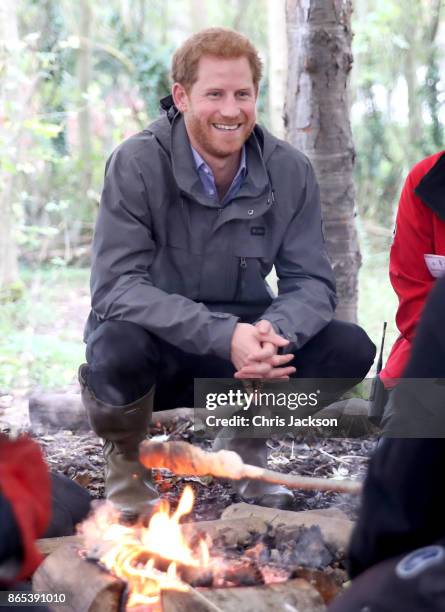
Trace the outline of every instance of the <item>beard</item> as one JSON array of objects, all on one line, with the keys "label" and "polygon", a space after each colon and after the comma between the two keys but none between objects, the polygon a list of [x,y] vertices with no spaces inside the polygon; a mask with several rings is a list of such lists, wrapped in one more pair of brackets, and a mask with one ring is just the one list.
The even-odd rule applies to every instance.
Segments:
[{"label": "beard", "polygon": [[231,156],[239,151],[252,133],[255,125],[255,118],[248,124],[247,119],[243,117],[236,121],[231,120],[230,124],[241,124],[241,127],[237,129],[237,133],[232,135],[225,134],[222,130],[220,131],[213,127],[214,123],[230,123],[224,120],[216,121],[204,120],[189,112],[185,118],[186,126],[190,140],[194,142],[204,154],[206,153],[215,158],[224,159]]}]

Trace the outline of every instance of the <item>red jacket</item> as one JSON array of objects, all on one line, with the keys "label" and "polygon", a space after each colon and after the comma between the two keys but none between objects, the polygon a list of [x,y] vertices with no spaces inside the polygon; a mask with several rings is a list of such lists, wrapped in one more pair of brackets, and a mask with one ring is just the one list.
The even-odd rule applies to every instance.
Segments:
[{"label": "red jacket", "polygon": [[430,272],[425,261],[424,254],[433,254],[445,256],[445,153],[441,152],[427,158],[415,165],[408,175],[401,195],[397,214],[395,234],[390,253],[390,280],[399,300],[396,321],[400,335],[393,346],[385,367],[380,375],[386,387],[391,387],[396,383],[391,380],[400,378],[410,355],[412,342],[421,313],[427,297],[436,279]]},{"label": "red jacket", "polygon": [[[51,508],[50,485],[49,473],[38,444],[29,438],[24,436],[14,440],[8,440],[0,434],[0,502],[2,497],[6,498],[12,508],[16,526],[20,534],[20,543],[22,551],[22,561],[14,580],[20,580],[28,578],[34,571],[42,559],[36,547],[35,540],[44,533],[49,521]],[[8,529],[8,525],[0,524],[0,536],[3,529]]]}]

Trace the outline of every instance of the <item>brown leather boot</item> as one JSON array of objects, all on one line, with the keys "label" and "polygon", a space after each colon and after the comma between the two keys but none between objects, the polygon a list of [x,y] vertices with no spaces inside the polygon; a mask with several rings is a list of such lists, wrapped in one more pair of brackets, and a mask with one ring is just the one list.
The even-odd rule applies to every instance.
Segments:
[{"label": "brown leather boot", "polygon": [[82,400],[92,428],[98,436],[104,439],[104,445],[103,450],[106,463],[105,472],[105,491],[107,500],[113,503],[119,511],[128,516],[133,516],[150,513],[159,497],[152,480],[151,470],[144,468],[138,460],[138,445],[146,436],[152,413],[155,388],[154,385],[145,396],[130,404],[123,406],[112,406],[97,399],[86,384],[86,372],[87,364],[82,364],[79,369],[79,378]]}]

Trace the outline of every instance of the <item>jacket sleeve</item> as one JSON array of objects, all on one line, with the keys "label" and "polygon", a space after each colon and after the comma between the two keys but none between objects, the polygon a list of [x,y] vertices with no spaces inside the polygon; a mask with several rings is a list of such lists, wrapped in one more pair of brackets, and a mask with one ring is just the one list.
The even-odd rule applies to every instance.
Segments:
[{"label": "jacket sleeve", "polygon": [[400,198],[396,221],[396,227],[394,239],[390,252],[390,280],[399,300],[399,304],[396,317],[397,326],[402,336],[411,341],[427,297],[434,284],[434,280],[427,268],[423,254],[434,253],[432,218],[432,213],[414,192],[413,173],[411,172],[407,178]]},{"label": "jacket sleeve", "polygon": [[149,201],[149,188],[155,191],[156,185],[146,186],[137,158],[118,148],[107,163],[103,193],[94,235],[91,285],[93,310],[100,319],[122,320],[137,324],[167,342],[187,352],[202,355],[211,354],[230,359],[230,346],[234,328],[238,319],[232,315],[224,313],[212,313],[205,306],[179,294],[169,294],[153,285],[150,270],[156,254],[156,246],[151,223]]},{"label": "jacket sleeve", "polygon": [[0,436],[0,518],[0,581],[25,579],[31,575],[41,561],[41,556],[35,545],[35,539],[42,535],[49,521],[51,511],[49,474],[39,446],[31,439],[23,437],[12,442]]},{"label": "jacket sleeve", "polygon": [[276,259],[274,263],[278,278],[278,296],[261,318],[269,320],[278,330],[285,337],[290,341],[294,348],[300,348],[332,320],[336,304],[336,291],[334,274],[327,255],[322,229],[319,189],[312,167],[308,164],[303,202],[294,215],[287,229]]}]

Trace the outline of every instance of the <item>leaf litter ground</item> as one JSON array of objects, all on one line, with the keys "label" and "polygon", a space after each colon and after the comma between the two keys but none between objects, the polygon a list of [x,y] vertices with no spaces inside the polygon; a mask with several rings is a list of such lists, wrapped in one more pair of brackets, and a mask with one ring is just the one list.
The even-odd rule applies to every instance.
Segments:
[{"label": "leaf litter ground", "polygon": [[[267,440],[269,451],[269,467],[280,472],[327,478],[347,478],[363,480],[368,462],[376,444],[375,439],[312,439],[286,436]],[[66,430],[50,434],[32,433],[42,447],[51,470],[63,473],[88,490],[95,499],[102,499],[104,493],[102,448],[100,439],[91,432],[79,434]],[[155,470],[155,479],[160,495],[169,500],[171,506],[175,507],[184,486],[189,483],[194,490],[196,499],[194,510],[188,518],[192,521],[213,520],[218,518],[227,506],[242,501],[232,489],[229,482],[211,477],[179,477],[165,470]],[[343,511],[352,519],[356,518],[359,499],[355,496],[337,493],[295,490],[293,510],[298,511],[336,507]],[[191,422],[183,419],[177,419],[166,426],[153,425],[149,434],[161,440],[183,440],[197,444],[209,451],[212,443],[195,436]]]}]

